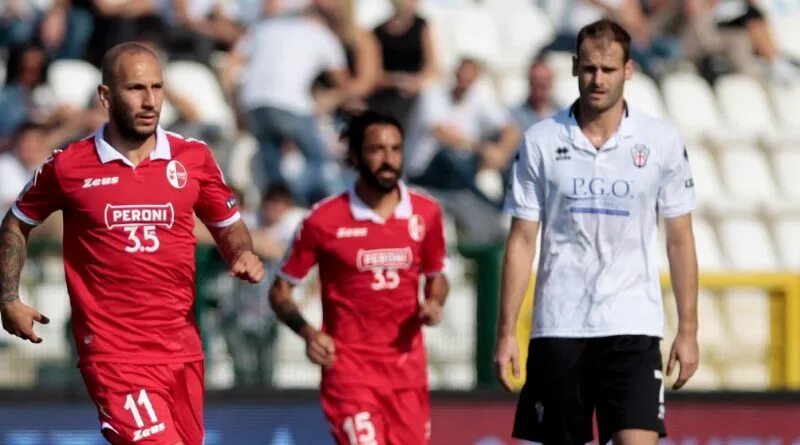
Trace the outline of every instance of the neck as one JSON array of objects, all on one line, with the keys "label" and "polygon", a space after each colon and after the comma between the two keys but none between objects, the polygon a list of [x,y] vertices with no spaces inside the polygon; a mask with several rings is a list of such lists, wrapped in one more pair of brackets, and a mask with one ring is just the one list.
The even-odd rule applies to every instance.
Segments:
[{"label": "neck", "polygon": [[380,216],[385,219],[394,213],[395,208],[400,201],[400,191],[398,186],[392,191],[387,193],[373,188],[362,179],[358,179],[355,185],[355,193],[362,201]]},{"label": "neck", "polygon": [[157,137],[155,133],[142,140],[132,140],[125,137],[119,132],[119,130],[113,122],[109,122],[105,129],[104,138],[107,142],[135,165],[148,157],[154,151],[157,141]]},{"label": "neck", "polygon": [[576,117],[579,126],[583,132],[594,146],[598,148],[602,147],[609,138],[616,132],[620,125],[625,108],[623,100],[619,100],[617,103],[607,110],[600,112],[595,112],[583,104],[579,100],[576,112]]}]

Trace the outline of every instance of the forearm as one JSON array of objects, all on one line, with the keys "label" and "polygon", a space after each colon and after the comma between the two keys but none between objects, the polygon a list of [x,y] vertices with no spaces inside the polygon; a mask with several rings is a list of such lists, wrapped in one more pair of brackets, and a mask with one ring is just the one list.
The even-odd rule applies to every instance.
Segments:
[{"label": "forearm", "polygon": [[514,153],[518,147],[519,142],[520,138],[520,131],[513,125],[507,125],[502,129],[498,143],[499,145],[506,154],[510,155]]},{"label": "forearm", "polygon": [[445,276],[441,273],[429,278],[426,278],[425,287],[425,299],[437,302],[440,306],[444,306],[446,300],[449,292],[449,284]]},{"label": "forearm", "polygon": [[[497,333],[499,337],[516,335],[516,325],[519,314],[529,283],[536,244],[536,232],[532,236],[517,232],[512,228],[506,247],[503,264],[503,269],[501,286],[500,309]],[[536,227],[538,233],[538,223]]]},{"label": "forearm", "polygon": [[230,264],[243,253],[248,251],[253,252],[253,247],[252,240],[246,225],[241,220],[229,226],[220,229],[208,227],[212,234],[224,259]]},{"label": "forearm", "polygon": [[479,141],[472,140],[463,136],[460,132],[449,126],[435,126],[431,132],[434,137],[440,144],[456,149],[464,149],[473,150],[477,148]]},{"label": "forearm", "polygon": [[5,303],[12,302],[19,299],[19,285],[21,273],[26,258],[27,240],[26,233],[22,231],[17,222],[9,212],[0,227],[0,302]]},{"label": "forearm", "polygon": [[272,309],[278,319],[303,338],[308,338],[315,329],[305,320],[292,297],[292,285],[287,281],[277,276],[270,290],[269,298]]},{"label": "forearm", "polygon": [[673,291],[676,299],[678,314],[678,329],[680,333],[696,334],[698,329],[697,297],[698,293],[698,269],[695,248],[693,238],[685,237],[680,239],[668,241],[667,250]]}]

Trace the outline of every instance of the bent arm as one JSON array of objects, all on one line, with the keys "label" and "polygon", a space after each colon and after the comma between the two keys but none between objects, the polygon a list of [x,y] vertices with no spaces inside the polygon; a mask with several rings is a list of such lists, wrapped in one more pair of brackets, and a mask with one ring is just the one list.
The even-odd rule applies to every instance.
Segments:
[{"label": "bent arm", "polygon": [[220,228],[207,226],[218,247],[225,261],[231,264],[243,253],[248,252],[253,252],[253,243],[244,221],[240,220],[228,226]]},{"label": "bent arm", "polygon": [[269,292],[269,300],[272,308],[278,319],[300,336],[308,340],[316,330],[306,320],[302,315],[292,296],[293,285],[283,277],[277,276]]},{"label": "bent arm", "polygon": [[692,230],[692,224],[691,213],[678,217],[665,219],[665,224],[667,243],[667,251],[673,291],[676,299],[679,323],[678,330],[679,334],[697,335],[698,326],[697,300],[698,294],[698,269],[694,238]]},{"label": "bent arm", "polygon": [[19,300],[19,283],[26,256],[28,237],[33,227],[22,222],[9,211],[0,225],[0,300],[3,304]]}]

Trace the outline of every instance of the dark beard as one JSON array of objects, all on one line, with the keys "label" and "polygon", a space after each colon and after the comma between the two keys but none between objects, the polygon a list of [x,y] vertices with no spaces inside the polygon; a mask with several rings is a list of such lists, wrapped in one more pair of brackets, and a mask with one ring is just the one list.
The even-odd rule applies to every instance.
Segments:
[{"label": "dark beard", "polygon": [[[361,179],[372,188],[383,193],[389,193],[395,190],[400,177],[398,172],[397,178],[389,181],[383,180],[377,176],[377,172],[373,172],[369,171],[363,162],[360,162],[358,168]],[[388,168],[386,166],[382,166],[378,171],[379,172]]]},{"label": "dark beard", "polygon": [[110,109],[110,119],[115,125],[120,135],[126,140],[140,142],[146,140],[154,134],[154,131],[150,132],[143,132],[136,129],[132,120],[125,113],[124,107],[120,106],[112,106]]}]

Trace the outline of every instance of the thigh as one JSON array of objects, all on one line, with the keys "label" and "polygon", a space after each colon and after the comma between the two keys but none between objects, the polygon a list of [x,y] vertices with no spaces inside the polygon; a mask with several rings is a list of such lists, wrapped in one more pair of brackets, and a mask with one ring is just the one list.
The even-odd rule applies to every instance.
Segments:
[{"label": "thigh", "polygon": [[360,386],[351,386],[323,385],[321,392],[321,401],[323,412],[329,424],[330,429],[337,445],[386,445],[386,422],[382,412],[382,408],[372,387]]},{"label": "thigh", "polygon": [[181,441],[171,410],[174,401],[170,392],[171,374],[168,366],[133,365],[125,364],[94,363],[81,368],[81,372],[89,394],[97,408],[101,432],[108,441],[115,445],[173,445]]},{"label": "thigh", "polygon": [[571,444],[582,444],[592,440],[592,413],[594,406],[593,392],[585,380],[586,370],[589,365],[587,361],[587,340],[567,338],[538,338],[531,340],[526,368],[527,378],[520,395],[514,423],[513,436],[517,438],[546,443]]},{"label": "thigh", "polygon": [[203,416],[204,392],[204,364],[202,360],[178,365],[173,368],[175,375],[173,391],[174,396],[173,415],[177,430],[185,445],[202,445],[204,437]]},{"label": "thigh", "polygon": [[666,434],[664,422],[664,386],[659,338],[637,335],[609,337],[599,340],[598,345],[595,377],[597,386],[597,414],[601,443],[610,440],[615,433],[628,429],[655,431],[663,438]]},{"label": "thigh", "polygon": [[386,445],[396,445],[415,444],[424,445],[429,443],[431,431],[429,395],[427,387],[418,387],[416,388],[404,388],[386,391],[381,393],[380,402],[386,429]]}]

